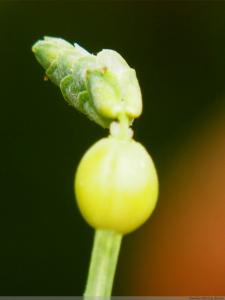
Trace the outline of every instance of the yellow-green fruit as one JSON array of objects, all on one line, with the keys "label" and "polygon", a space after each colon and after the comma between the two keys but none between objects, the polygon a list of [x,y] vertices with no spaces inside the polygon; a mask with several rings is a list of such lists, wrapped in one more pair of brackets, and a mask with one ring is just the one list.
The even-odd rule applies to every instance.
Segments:
[{"label": "yellow-green fruit", "polygon": [[152,159],[144,147],[139,143],[131,139],[123,140],[111,136],[100,140],[91,147],[84,155],[78,167],[75,178],[75,190],[78,206],[83,216],[89,224],[95,228],[106,229],[111,229],[123,234],[130,232],[136,229],[148,219],[156,205],[158,192],[158,181],[156,171]]}]

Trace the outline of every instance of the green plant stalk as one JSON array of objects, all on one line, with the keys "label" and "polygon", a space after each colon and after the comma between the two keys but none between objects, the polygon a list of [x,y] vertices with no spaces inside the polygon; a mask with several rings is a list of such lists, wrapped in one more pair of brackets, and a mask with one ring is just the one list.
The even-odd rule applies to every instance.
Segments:
[{"label": "green plant stalk", "polygon": [[[142,99],[140,87],[135,72],[117,52],[109,49],[102,50],[95,55],[91,54],[77,44],[73,45],[60,38],[47,37],[34,43],[32,48],[37,60],[45,70],[47,77],[60,88],[65,100],[79,111],[83,113],[91,120],[105,128],[109,128],[115,146],[110,153],[116,158],[124,159],[123,149],[127,149],[128,156],[125,160],[126,171],[122,167],[112,173],[114,177],[126,174],[124,182],[120,185],[117,180],[109,187],[115,190],[113,194],[117,195],[118,191],[124,193],[124,188],[128,186],[132,189],[134,184],[135,198],[129,192],[129,197],[125,197],[118,208],[117,201],[110,206],[113,212],[109,214],[109,221],[101,210],[105,211],[105,202],[100,200],[92,211],[89,206],[95,206],[95,196],[92,203],[88,200],[92,197],[83,191],[93,184],[87,179],[88,186],[83,185],[83,179],[86,175],[85,172],[90,172],[90,180],[94,180],[96,167],[87,167],[85,162],[81,163],[85,170],[77,173],[75,182],[78,187],[77,199],[82,205],[81,212],[90,225],[96,228],[108,226],[125,234],[137,229],[151,214],[157,201],[158,189],[158,182],[155,168],[150,156],[141,144],[132,140],[132,131],[130,127],[134,119],[140,116],[142,112]],[[110,298],[122,238],[122,234],[111,230],[96,229],[86,289],[84,295],[85,300],[99,297],[103,300]],[[93,194],[102,195],[99,190],[106,191],[101,173]],[[129,174],[131,167],[127,162],[132,161],[138,159],[139,164],[134,164],[134,170],[132,174],[140,174],[140,179],[135,183],[137,177]],[[99,155],[99,165],[107,169],[108,162],[102,161],[105,154]],[[106,137],[105,142],[107,152],[112,139]],[[125,209],[126,205],[134,205],[134,209],[129,210],[131,215]],[[125,210],[127,214],[123,224],[119,224]],[[122,139],[126,148],[121,147]],[[93,212],[93,216],[89,217],[89,212]],[[93,146],[90,150],[93,156]],[[88,161],[92,163],[92,157]],[[97,173],[103,169],[97,169]],[[131,202],[127,199],[131,196]],[[119,216],[114,218],[111,216]]]},{"label": "green plant stalk", "polygon": [[110,298],[112,289],[115,272],[118,259],[121,242],[122,238],[122,234],[109,230],[104,230],[98,229],[95,231],[94,242],[91,257],[90,265],[84,297],[85,300],[92,299],[95,297],[100,297],[105,300]]}]

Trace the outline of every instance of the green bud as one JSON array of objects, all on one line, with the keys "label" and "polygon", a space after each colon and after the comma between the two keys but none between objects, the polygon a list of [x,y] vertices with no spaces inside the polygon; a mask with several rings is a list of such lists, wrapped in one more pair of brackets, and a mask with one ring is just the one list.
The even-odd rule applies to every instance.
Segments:
[{"label": "green bud", "polygon": [[96,108],[99,113],[107,118],[115,119],[124,112],[123,102],[121,100],[121,92],[119,84],[114,74],[109,70],[105,68],[97,70],[87,70],[87,87]]},{"label": "green bud", "polygon": [[[97,59],[99,64],[104,68],[105,68],[111,72],[110,80],[114,77],[113,84],[115,90],[120,90],[120,102],[122,109],[118,111],[119,113],[123,112],[126,115],[131,119],[136,118],[140,116],[142,112],[142,97],[140,87],[137,79],[135,70],[129,67],[127,63],[120,54],[113,50],[105,49],[97,54]],[[117,101],[115,97],[115,104]]]},{"label": "green bud", "polygon": [[71,105],[88,116],[92,120],[104,127],[109,128],[111,122],[123,115],[131,122],[141,114],[142,110],[142,101],[140,89],[135,72],[117,52],[112,50],[102,50],[96,56],[91,54],[77,44],[73,45],[59,38],[46,37],[42,40],[36,42],[32,49],[38,61],[46,71],[48,78],[60,88],[65,99]]}]

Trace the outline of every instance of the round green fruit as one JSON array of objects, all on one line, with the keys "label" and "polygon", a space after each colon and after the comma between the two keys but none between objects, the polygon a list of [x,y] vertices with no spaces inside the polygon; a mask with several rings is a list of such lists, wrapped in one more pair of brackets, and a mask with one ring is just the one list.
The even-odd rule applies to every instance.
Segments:
[{"label": "round green fruit", "polygon": [[136,229],[146,221],[154,210],[157,201],[158,191],[158,182],[156,170],[152,160],[145,148],[139,143],[130,138],[125,140],[110,136],[97,141],[85,154],[78,167],[75,178],[75,190],[77,202],[82,215],[90,225],[97,229],[107,229],[116,231],[123,234],[128,233]]}]

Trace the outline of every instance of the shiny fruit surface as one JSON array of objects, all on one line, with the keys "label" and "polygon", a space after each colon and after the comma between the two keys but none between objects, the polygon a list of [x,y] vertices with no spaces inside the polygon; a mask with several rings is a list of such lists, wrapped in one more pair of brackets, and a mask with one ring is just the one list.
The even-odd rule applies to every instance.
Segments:
[{"label": "shiny fruit surface", "polygon": [[104,229],[110,229],[125,234],[130,232],[136,229],[146,221],[154,210],[157,201],[158,191],[158,180],[154,164],[147,150],[139,143],[130,138],[130,139],[123,140],[115,137],[110,136],[100,140],[90,147],[81,160],[76,173],[75,180],[75,191],[78,206],[83,216],[88,223],[95,228]]}]

